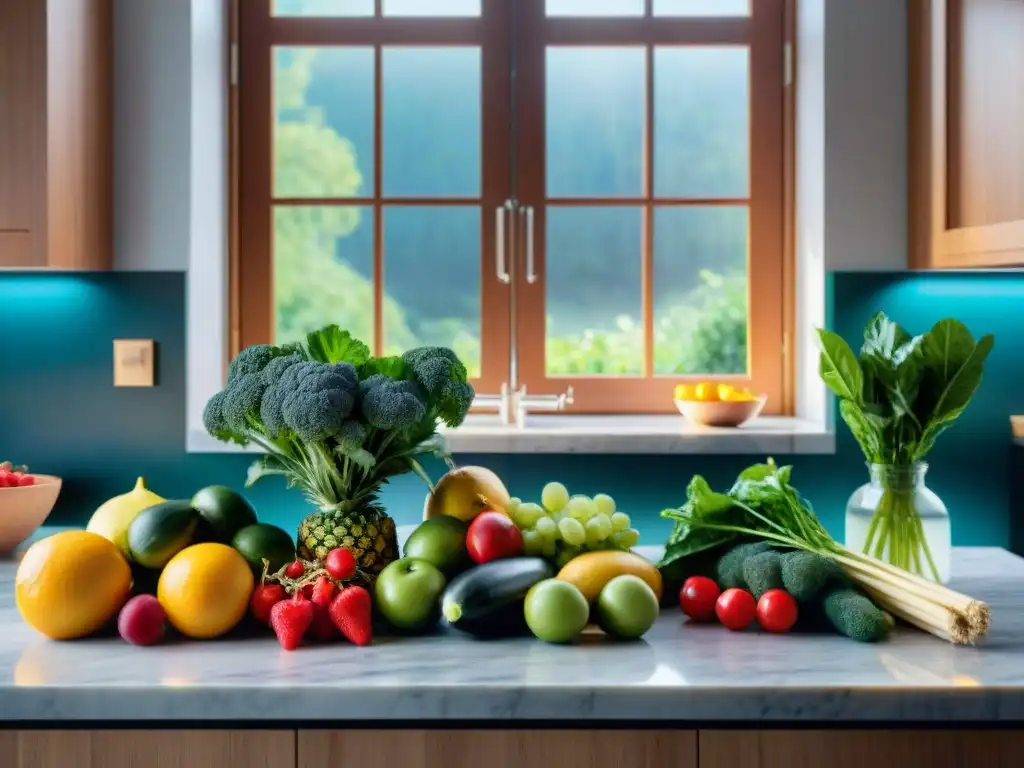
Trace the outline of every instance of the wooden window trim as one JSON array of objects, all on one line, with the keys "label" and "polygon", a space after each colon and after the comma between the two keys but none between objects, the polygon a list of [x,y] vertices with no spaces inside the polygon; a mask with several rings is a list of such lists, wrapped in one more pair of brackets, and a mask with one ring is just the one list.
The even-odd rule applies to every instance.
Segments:
[{"label": "wooden window trim", "polygon": [[[577,393],[573,413],[651,413],[672,412],[671,389],[679,381],[707,378],[750,386],[768,395],[767,415],[793,412],[792,355],[786,354],[793,321],[792,184],[793,148],[792,91],[783,87],[783,42],[791,40],[794,0],[756,0],[750,17],[723,19],[619,18],[611,19],[543,19],[543,0],[526,0],[533,16],[544,20],[527,38],[547,44],[646,45],[649,65],[653,45],[721,44],[750,46],[751,148],[750,207],[748,375],[729,376],[585,377],[546,377],[543,364],[543,308],[543,164],[530,164],[515,195],[534,206],[537,216],[538,282],[518,284],[517,337],[537,339],[532,348],[521,344],[518,357],[520,380],[532,394],[563,392],[570,383]],[[238,0],[226,0],[232,7],[232,39],[239,44],[239,78],[244,87],[233,89],[231,100],[231,167],[230,352],[272,338],[272,186],[271,52],[273,45],[479,45],[485,52],[483,71],[484,159],[507,158],[513,135],[500,127],[511,123],[507,85],[508,19],[499,13],[473,18],[387,19],[270,17],[271,0],[245,0],[245,19],[240,14]],[[473,382],[481,393],[496,393],[509,378],[510,290],[495,279],[495,211],[508,196],[512,181],[485,162],[480,198],[397,198],[386,200],[387,205],[466,203],[481,205],[481,331],[482,377]],[[380,114],[375,121],[374,196],[341,200],[295,199],[286,204],[374,205],[375,346],[380,353],[382,279]],[[520,102],[519,153],[543,145],[543,92]],[[653,322],[652,244],[644,237],[643,322],[649,332]],[[729,204],[732,200],[658,199],[657,205]],[[377,46],[375,101],[380,106],[380,50]],[[654,207],[649,200],[628,202],[646,210],[648,225]],[[645,351],[645,371],[652,369],[653,350]],[[611,205],[625,201],[602,199],[594,203]],[[653,106],[648,93],[648,121]],[[652,148],[645,148],[649,168]]]},{"label": "wooden window trim", "polygon": [[1024,265],[1024,219],[977,226],[951,227],[953,216],[949,188],[957,184],[957,167],[948,159],[957,153],[961,140],[950,110],[958,110],[962,87],[956,67],[950,67],[948,62],[959,60],[963,26],[963,0],[911,0],[908,10],[910,73],[909,151],[910,267],[919,269],[936,268],[1015,267]]}]

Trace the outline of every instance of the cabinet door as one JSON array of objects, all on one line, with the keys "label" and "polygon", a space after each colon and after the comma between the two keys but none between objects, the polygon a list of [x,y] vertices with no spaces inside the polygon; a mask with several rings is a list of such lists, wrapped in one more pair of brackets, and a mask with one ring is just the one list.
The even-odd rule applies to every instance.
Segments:
[{"label": "cabinet door", "polygon": [[1015,768],[1020,765],[1024,734],[1010,732],[921,730],[917,731],[701,731],[699,735],[700,768],[864,768]]},{"label": "cabinet door", "polygon": [[[46,2],[0,2],[0,233],[23,233],[38,229],[45,197],[46,31]],[[0,239],[0,265],[4,262],[5,243]],[[17,243],[13,239],[5,245],[13,248]]]},{"label": "cabinet door", "polygon": [[28,731],[0,733],[0,764],[5,768],[182,768],[295,768],[295,735],[293,731],[268,731],[258,730],[236,731],[181,731],[125,730],[121,731]]},{"label": "cabinet door", "polygon": [[544,730],[489,731],[483,730],[389,731],[362,730],[358,731],[299,731],[298,736],[298,768],[394,768],[399,765],[408,768],[517,768],[524,766],[531,768],[697,768],[696,735],[695,731],[578,731]]},{"label": "cabinet door", "polygon": [[1020,74],[1024,69],[1024,3],[1001,0],[913,0],[908,7],[910,31],[911,133],[911,253],[915,267],[947,268],[1024,266],[1024,90],[1020,86]]}]

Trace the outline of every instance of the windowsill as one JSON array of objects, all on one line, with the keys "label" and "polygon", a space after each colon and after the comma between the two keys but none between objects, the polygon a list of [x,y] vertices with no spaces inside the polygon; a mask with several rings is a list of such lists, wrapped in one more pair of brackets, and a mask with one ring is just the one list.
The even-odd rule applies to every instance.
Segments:
[{"label": "windowsill", "polygon": [[[471,415],[459,429],[444,429],[452,453],[517,454],[529,453],[558,454],[746,454],[761,455],[804,454],[829,454],[835,452],[835,435],[823,426],[792,417],[760,417],[740,429],[691,427],[680,416],[598,416],[558,414],[554,415],[531,415],[525,428],[504,425],[493,415]],[[218,442],[204,433],[192,431],[188,436],[188,452],[193,453],[230,453],[250,450]]]}]

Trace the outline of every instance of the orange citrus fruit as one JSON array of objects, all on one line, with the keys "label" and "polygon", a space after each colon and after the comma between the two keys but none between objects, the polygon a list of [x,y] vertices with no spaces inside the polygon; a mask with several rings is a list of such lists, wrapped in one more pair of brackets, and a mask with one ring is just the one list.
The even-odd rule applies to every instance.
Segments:
[{"label": "orange citrus fruit", "polygon": [[719,398],[717,385],[711,382],[702,382],[696,385],[695,396],[698,401],[707,402],[717,401]]},{"label": "orange citrus fruit", "polygon": [[99,534],[77,530],[58,533],[32,544],[26,552],[17,570],[15,590],[17,607],[25,622],[50,639],[72,639],[87,636],[97,631],[113,618],[129,595],[132,579],[130,567],[117,546]]},{"label": "orange citrus fruit", "polygon": [[225,634],[235,627],[245,615],[254,586],[254,577],[250,566],[240,553],[226,545],[218,543],[202,543],[187,547],[174,556],[165,566],[158,582],[157,597],[172,625],[184,635],[198,639],[214,638]]}]

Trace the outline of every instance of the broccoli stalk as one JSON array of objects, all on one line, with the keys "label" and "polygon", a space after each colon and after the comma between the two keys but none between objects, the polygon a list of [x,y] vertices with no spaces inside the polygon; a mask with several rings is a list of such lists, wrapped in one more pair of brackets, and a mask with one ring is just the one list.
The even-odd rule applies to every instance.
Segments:
[{"label": "broccoli stalk", "polygon": [[475,395],[464,366],[450,349],[434,347],[414,348],[401,357],[373,358],[365,344],[333,325],[308,336],[304,344],[279,347],[264,344],[245,349],[231,362],[225,388],[210,399],[204,411],[204,426],[217,440],[255,446],[265,454],[250,467],[248,486],[267,475],[282,475],[290,485],[298,485],[320,509],[353,508],[372,501],[388,477],[412,471],[431,483],[416,457],[429,453],[447,458],[446,446],[437,425],[457,426],[464,420]]}]

